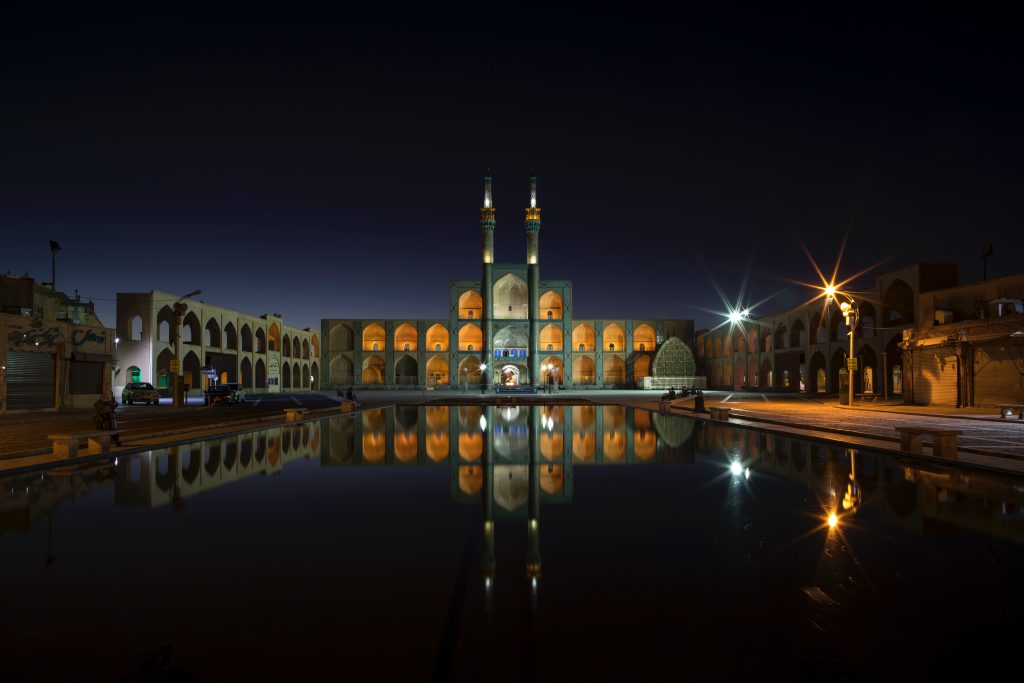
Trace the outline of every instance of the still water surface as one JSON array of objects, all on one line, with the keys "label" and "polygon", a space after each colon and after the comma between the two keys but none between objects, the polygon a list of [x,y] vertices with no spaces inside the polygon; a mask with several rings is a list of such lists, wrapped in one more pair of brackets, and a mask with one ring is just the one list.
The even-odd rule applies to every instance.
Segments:
[{"label": "still water surface", "polygon": [[5,680],[238,680],[373,677],[384,680],[592,680],[781,678],[803,680],[923,680],[1016,667],[1024,613],[1020,583],[1024,576],[1024,479],[966,470],[925,467],[895,458],[615,406],[480,407],[438,406],[385,409],[157,450],[107,463],[3,479],[0,497],[0,579],[3,585],[0,666]]}]

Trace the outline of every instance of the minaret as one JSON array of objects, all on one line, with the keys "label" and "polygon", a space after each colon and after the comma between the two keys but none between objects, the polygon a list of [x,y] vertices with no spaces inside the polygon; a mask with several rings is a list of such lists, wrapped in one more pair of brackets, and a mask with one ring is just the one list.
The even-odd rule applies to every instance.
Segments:
[{"label": "minaret", "polygon": [[539,237],[541,209],[537,205],[537,179],[534,174],[530,179],[530,204],[526,211],[527,261],[530,339],[529,364],[529,382],[535,385],[540,383],[538,358],[540,317],[539,310]]},{"label": "minaret", "polygon": [[493,235],[495,224],[495,209],[493,204],[492,187],[492,180],[488,169],[488,174],[484,180],[484,201],[481,210],[481,227],[483,238],[483,268],[480,293],[482,301],[481,324],[483,335],[482,362],[488,364],[488,370],[484,371],[481,380],[485,385],[490,383],[487,378],[493,375],[494,370],[490,359],[492,354],[493,336],[493,307],[492,303],[493,283],[492,267],[493,263]]}]

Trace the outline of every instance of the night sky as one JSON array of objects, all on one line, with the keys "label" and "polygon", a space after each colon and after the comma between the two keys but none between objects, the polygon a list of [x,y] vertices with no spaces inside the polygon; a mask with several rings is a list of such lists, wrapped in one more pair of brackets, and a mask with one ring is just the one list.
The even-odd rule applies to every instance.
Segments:
[{"label": "night sky", "polygon": [[482,177],[489,166],[495,185],[497,263],[524,261],[523,214],[531,169],[539,176],[541,277],[575,282],[575,317],[683,317],[705,327],[719,321],[700,308],[722,308],[709,278],[735,297],[746,272],[764,313],[797,303],[804,295],[783,280],[812,278],[800,241],[830,266],[846,228],[852,225],[844,273],[892,257],[878,272],[917,261],[957,261],[964,281],[981,279],[980,245],[992,242],[989,276],[1017,272],[1024,214],[1022,60],[1015,17],[877,13],[846,4],[841,15],[755,14],[736,6],[720,17],[675,9],[557,11],[543,5],[507,5],[507,11],[459,12],[434,3],[426,13],[293,10],[278,8],[190,14],[174,5],[122,12],[3,17],[0,72],[0,268],[49,281],[49,238],[59,241],[57,286],[95,300],[104,323],[113,326],[115,291],[203,291],[202,301],[255,314],[279,311],[290,325],[319,326],[320,317],[447,317],[447,282],[479,278]]}]

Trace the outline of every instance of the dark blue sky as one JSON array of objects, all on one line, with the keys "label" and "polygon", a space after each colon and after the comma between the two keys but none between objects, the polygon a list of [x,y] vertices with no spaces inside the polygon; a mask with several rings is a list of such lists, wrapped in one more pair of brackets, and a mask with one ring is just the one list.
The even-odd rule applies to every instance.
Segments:
[{"label": "dark blue sky", "polygon": [[[784,277],[810,278],[798,238],[829,264],[848,225],[853,224],[845,270],[857,270],[888,256],[893,267],[916,261],[957,261],[964,281],[980,278],[980,244],[993,242],[990,276],[1014,272],[1022,218],[1022,61],[1008,16],[857,14],[753,14],[735,8],[725,17],[667,9],[640,15],[595,10],[579,13],[525,7],[499,12],[405,14],[390,6],[382,14],[285,10],[187,14],[175,8],[52,16],[10,16],[1,30],[3,106],[0,110],[0,267],[49,280],[48,238],[60,241],[58,286],[93,299],[110,325],[115,291],[205,291],[202,300],[251,313],[281,312],[290,324],[318,326],[320,317],[446,317],[448,280],[479,278],[481,178],[489,165],[495,179],[497,261],[523,260],[523,216],[531,168],[540,178],[542,277],[574,280],[577,316],[693,317],[701,327],[717,321],[693,306],[719,307],[707,273],[734,295],[748,266],[755,299],[777,291]],[[774,299],[762,311],[798,301],[792,291]]]}]

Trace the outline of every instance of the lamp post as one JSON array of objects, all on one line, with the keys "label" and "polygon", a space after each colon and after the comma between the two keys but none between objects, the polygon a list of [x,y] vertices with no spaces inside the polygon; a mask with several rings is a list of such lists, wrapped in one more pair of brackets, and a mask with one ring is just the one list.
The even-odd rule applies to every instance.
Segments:
[{"label": "lamp post", "polygon": [[183,403],[183,394],[181,358],[180,348],[181,344],[181,328],[183,316],[187,312],[188,306],[184,300],[201,294],[201,290],[196,290],[180,297],[174,302],[172,309],[174,314],[175,330],[175,361],[177,365],[177,371],[172,373],[173,381],[173,394],[172,403],[173,407],[178,408],[182,407]]},{"label": "lamp post", "polygon": [[854,395],[854,336],[856,327],[859,321],[859,311],[853,298],[848,295],[830,287],[825,291],[828,301],[837,300],[840,295],[847,300],[839,303],[839,307],[849,331],[848,331],[850,347],[847,359],[848,393],[848,405],[852,406]]},{"label": "lamp post", "polygon": [[487,368],[487,364],[482,362],[480,366],[481,378],[481,395],[485,394],[487,385],[485,372]]}]

